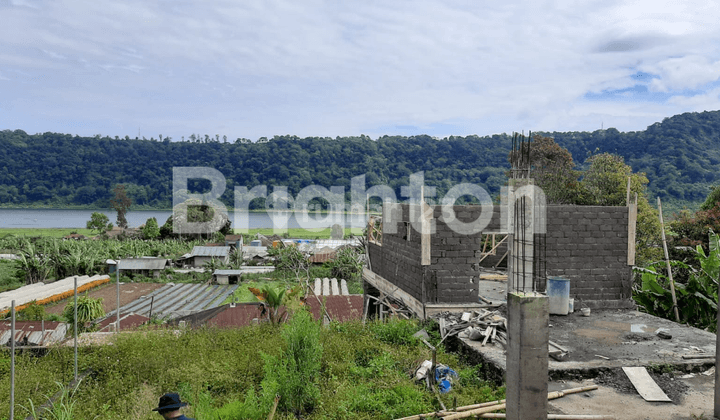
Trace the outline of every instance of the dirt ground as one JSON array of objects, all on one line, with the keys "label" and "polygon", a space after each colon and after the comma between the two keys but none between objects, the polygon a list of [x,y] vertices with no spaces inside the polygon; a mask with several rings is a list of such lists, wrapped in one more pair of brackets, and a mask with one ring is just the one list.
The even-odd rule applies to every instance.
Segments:
[{"label": "dirt ground", "polygon": [[[160,283],[120,283],[120,305],[121,307],[143,296],[151,293],[165,284]],[[92,298],[103,298],[103,306],[106,313],[116,310],[117,306],[116,304],[117,300],[116,284],[112,282],[111,283],[103,285],[88,292],[88,296]],[[52,305],[48,305],[44,308],[47,314],[61,314],[66,304],[74,298],[70,298]]]},{"label": "dirt ground", "polygon": [[626,377],[621,377],[622,371],[618,372],[613,371],[606,376],[580,382],[568,381],[554,381],[549,383],[549,390],[552,391],[595,384],[599,386],[598,390],[566,396],[549,402],[549,412],[563,414],[579,414],[614,415],[616,419],[641,420],[671,420],[712,419],[714,394],[714,377],[696,374],[691,378],[680,378],[681,374],[651,374],[658,384],[672,400],[672,402],[647,402],[637,392]]}]

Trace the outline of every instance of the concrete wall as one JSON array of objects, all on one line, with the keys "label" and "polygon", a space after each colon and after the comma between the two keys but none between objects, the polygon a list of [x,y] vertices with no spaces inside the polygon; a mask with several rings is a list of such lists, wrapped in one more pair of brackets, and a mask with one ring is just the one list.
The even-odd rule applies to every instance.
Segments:
[{"label": "concrete wall", "polygon": [[[554,205],[547,208],[546,269],[549,276],[563,276],[571,280],[571,296],[593,306],[621,307],[631,296],[631,268],[627,263],[628,207],[574,206]],[[396,233],[384,232],[382,246],[369,243],[369,255],[373,271],[422,302],[429,303],[476,303],[478,294],[479,266],[483,244],[482,233],[466,234],[455,232],[444,220],[440,206],[434,206],[435,233],[431,238],[431,266],[421,266],[421,234],[411,227],[409,237],[407,225],[410,221],[409,205],[399,205],[394,215]],[[481,206],[455,206],[455,214],[460,221],[471,222],[481,214]],[[497,232],[501,231],[499,209],[496,205],[490,224],[483,232]],[[502,247],[496,255],[483,261],[482,266],[493,266],[507,248]],[[425,281],[425,297],[421,290]],[[541,292],[545,285],[540,285]]]},{"label": "concrete wall", "polygon": [[631,267],[627,263],[628,235],[628,207],[582,206],[549,206],[547,216],[546,255],[548,276],[562,276],[571,279],[570,296],[596,307],[606,307],[625,306],[631,297]]},{"label": "concrete wall", "polygon": [[[435,233],[431,238],[431,265],[423,267],[420,263],[421,259],[421,234],[410,225],[408,237],[408,225],[410,221],[409,205],[399,205],[394,215],[396,233],[389,233],[384,229],[382,246],[369,243],[369,255],[373,271],[403,289],[421,302],[432,303],[477,303],[478,299],[479,262],[483,243],[482,233],[468,235],[455,232],[445,223],[440,206],[434,206],[434,215]],[[459,221],[466,223],[476,220],[481,213],[481,206],[455,206],[455,215]],[[493,214],[490,228],[499,229],[499,214]],[[425,280],[425,296],[423,301],[422,284]],[[499,255],[493,261],[499,259],[505,251],[498,251]]]}]

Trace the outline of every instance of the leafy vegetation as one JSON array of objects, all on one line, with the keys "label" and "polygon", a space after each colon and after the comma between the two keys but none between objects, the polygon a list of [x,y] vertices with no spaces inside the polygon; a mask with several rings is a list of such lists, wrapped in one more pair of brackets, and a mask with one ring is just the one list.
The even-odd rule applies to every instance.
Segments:
[{"label": "leafy vegetation", "polygon": [[[425,135],[411,136],[383,136],[375,140],[366,136],[333,138],[278,136],[253,142],[241,139],[231,142],[221,142],[219,137],[196,136],[178,141],[101,137],[88,138],[55,133],[29,135],[21,130],[0,130],[0,167],[7,169],[0,173],[0,202],[7,206],[92,206],[109,209],[115,186],[123,184],[127,197],[137,206],[148,208],[172,208],[172,168],[176,166],[209,166],[220,170],[229,182],[221,200],[228,206],[234,206],[234,186],[252,188],[258,185],[287,186],[292,197],[308,185],[332,186],[339,185],[349,191],[352,177],[365,175],[366,186],[387,184],[400,196],[400,186],[407,185],[409,174],[424,170],[427,185],[437,187],[438,195],[444,195],[452,185],[464,182],[480,185],[495,195],[504,183],[511,140],[509,135],[475,136],[454,136],[438,139]],[[536,134],[553,138],[557,144],[569,150],[574,161],[585,167],[590,165],[585,159],[592,154],[607,153],[621,155],[635,173],[645,173],[649,180],[648,194],[670,202],[697,204],[705,198],[711,186],[720,181],[720,111],[677,115],[650,126],[644,131],[622,133],[612,128],[590,132],[544,132]],[[188,183],[190,192],[200,193],[208,191],[201,181]],[[250,202],[251,208],[264,208],[263,199]],[[112,161],[113,171],[106,170]]]},{"label": "leafy vegetation", "polygon": [[[78,332],[83,332],[93,327],[88,325],[91,321],[101,318],[105,315],[102,302],[104,302],[102,298],[95,299],[90,297],[86,294],[78,297],[77,302],[77,316]],[[74,299],[67,303],[63,310],[62,316],[70,326],[71,330],[74,326],[75,320],[75,304]]]},{"label": "leafy vegetation", "polygon": [[112,229],[113,225],[109,222],[109,218],[103,213],[97,212],[93,212],[90,220],[86,224],[86,228],[93,231],[95,233],[100,234]]},{"label": "leafy vegetation", "polygon": [[[718,281],[720,277],[720,244],[718,235],[710,232],[709,239],[709,253],[706,254],[702,247],[698,245],[696,249],[699,265],[697,269],[683,262],[677,261],[672,262],[673,271],[684,271],[687,276],[676,276],[675,288],[679,313],[683,323],[687,323],[696,327],[716,332],[717,323]],[[652,264],[645,268],[637,269],[641,276],[641,285],[634,288],[633,295],[634,299],[643,310],[650,314],[674,320],[673,304],[669,281],[665,269],[665,261]]]},{"label": "leafy vegetation", "polygon": [[[94,373],[83,380],[73,397],[75,418],[116,420],[130,418],[149,420],[157,418],[157,414],[149,410],[157,405],[157,397],[168,391],[178,391],[190,405],[186,410],[188,416],[200,419],[267,419],[273,398],[267,398],[262,385],[277,377],[266,373],[268,366],[262,357],[284,360],[308,351],[315,362],[290,373],[312,379],[307,384],[315,389],[314,404],[305,404],[305,419],[389,419],[437,410],[439,406],[433,394],[409,378],[419,362],[430,357],[426,347],[410,337],[420,326],[410,321],[394,321],[390,324],[360,323],[331,324],[328,328],[319,328],[303,320],[302,325],[290,326],[282,333],[270,324],[236,329],[205,329],[189,330],[178,336],[168,331],[158,330],[119,335],[114,345],[79,348],[79,369],[93,368]],[[16,401],[44,402],[42,395],[52,394],[58,389],[56,383],[69,383],[73,376],[73,348],[57,347],[49,350],[46,356],[38,358],[26,353],[16,356],[16,369]],[[478,375],[478,368],[466,365],[440,347],[437,361],[455,369],[461,375],[450,394],[442,397],[447,405],[455,397],[459,406],[504,398],[504,390],[487,383]],[[291,399],[277,411],[276,419],[294,419],[294,403]],[[0,381],[0,400],[9,401],[9,381]],[[291,343],[304,343],[304,331],[313,331],[312,341],[292,350]],[[8,404],[0,404],[0,419],[8,414]],[[0,362],[0,375],[7,377],[9,368]],[[322,349],[318,359],[318,342]]]},{"label": "leafy vegetation", "polygon": [[335,258],[325,263],[325,265],[330,269],[330,277],[340,279],[344,279],[348,281],[359,281],[362,270],[361,251],[355,248],[346,247],[336,251]]},{"label": "leafy vegetation", "polygon": [[18,254],[20,258],[12,263],[16,270],[17,276],[25,283],[33,283],[50,279],[60,279],[75,275],[93,275],[107,272],[106,259],[118,259],[131,257],[150,256],[174,258],[190,251],[193,246],[203,244],[202,240],[187,241],[172,239],[143,241],[139,239],[120,240],[70,241],[48,237],[34,238],[7,236],[0,240],[0,249],[4,249]]}]

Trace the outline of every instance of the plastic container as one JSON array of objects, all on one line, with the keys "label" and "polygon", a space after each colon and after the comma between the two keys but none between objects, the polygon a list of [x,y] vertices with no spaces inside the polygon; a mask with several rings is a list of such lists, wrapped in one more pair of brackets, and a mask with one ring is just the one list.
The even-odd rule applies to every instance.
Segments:
[{"label": "plastic container", "polygon": [[557,315],[568,315],[569,303],[570,280],[559,277],[549,277],[547,280],[547,292],[549,299],[549,313]]},{"label": "plastic container", "polygon": [[568,314],[569,313],[573,313],[574,311],[574,298],[569,298]]}]

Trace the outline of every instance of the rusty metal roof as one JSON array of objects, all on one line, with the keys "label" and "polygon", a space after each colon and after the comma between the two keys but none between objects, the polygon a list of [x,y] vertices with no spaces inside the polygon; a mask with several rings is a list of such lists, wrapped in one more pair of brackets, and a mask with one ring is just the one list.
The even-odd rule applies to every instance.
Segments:
[{"label": "rusty metal roof", "polygon": [[[44,321],[44,327],[45,329],[43,333],[43,325],[42,321],[16,321],[15,326],[15,342],[24,345],[46,345],[59,342],[63,340],[67,331],[67,323],[58,322]],[[11,321],[2,321],[0,324],[0,345],[9,345],[11,334]]]},{"label": "rusty metal roof", "polygon": [[[358,320],[362,319],[364,307],[363,295],[331,295],[329,296],[323,296],[319,297],[323,302],[330,317],[335,321],[343,322],[353,320]],[[322,318],[321,307],[315,298],[308,298],[306,304],[316,320]]]},{"label": "rusty metal roof", "polygon": [[[146,323],[150,318],[142,315],[131,313],[120,313],[120,327],[121,331],[125,330],[134,329]],[[113,324],[117,321],[117,317],[116,313],[112,313],[98,323],[97,326],[99,332],[108,332],[113,330],[112,324]]]}]

